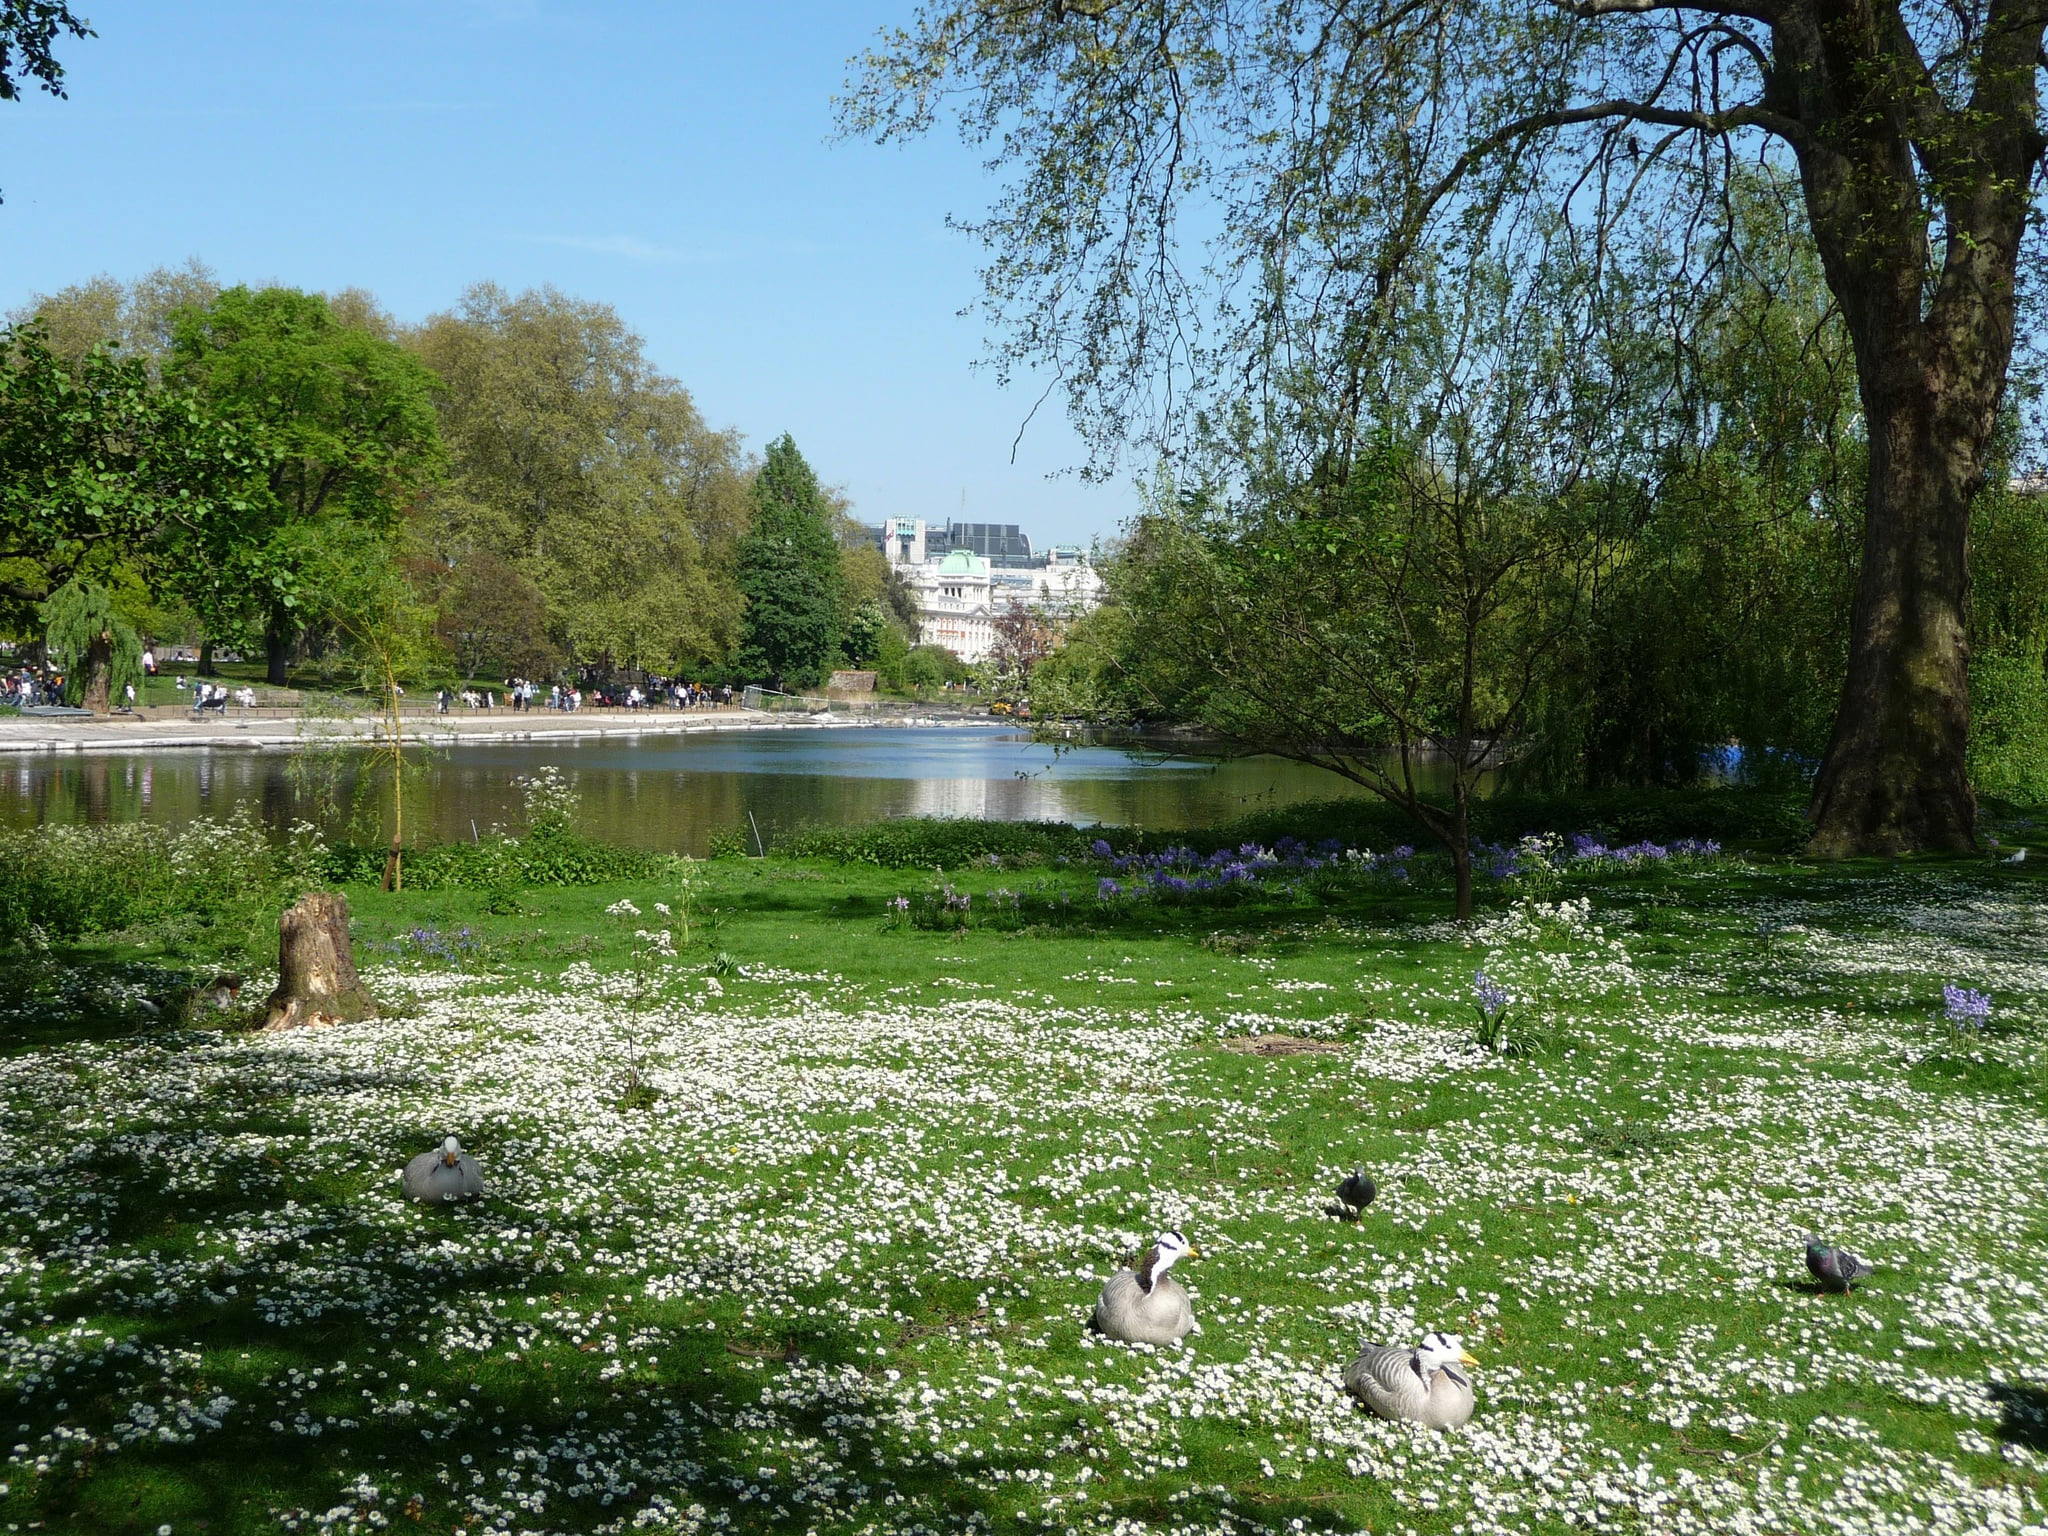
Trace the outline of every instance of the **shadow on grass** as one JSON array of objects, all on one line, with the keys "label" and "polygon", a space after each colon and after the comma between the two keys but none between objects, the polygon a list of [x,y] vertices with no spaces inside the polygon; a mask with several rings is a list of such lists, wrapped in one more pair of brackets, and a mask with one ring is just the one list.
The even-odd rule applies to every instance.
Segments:
[{"label": "shadow on grass", "polygon": [[1988,1390],[2000,1407],[2001,1417],[1997,1433],[2001,1440],[2039,1452],[2048,1452],[2048,1387],[2032,1383],[1992,1382]]},{"label": "shadow on grass", "polygon": [[[824,1290],[781,1317],[746,1304],[759,1262],[736,1248],[725,1267],[700,1254],[693,1291],[679,1300],[658,1345],[622,1343],[618,1264],[585,1260],[618,1246],[616,1212],[577,1218],[500,1199],[449,1210],[401,1206],[366,1189],[359,1171],[309,1171],[263,1145],[318,1139],[320,1106],[332,1093],[407,1093],[410,1078],[294,1058],[288,1083],[274,1082],[259,1049],[239,1072],[147,1098],[154,1124],[109,1125],[4,1170],[13,1199],[0,1216],[0,1239],[32,1242],[47,1261],[35,1284],[9,1301],[8,1331],[46,1362],[0,1383],[0,1418],[55,1460],[42,1476],[21,1467],[0,1495],[0,1523],[125,1536],[171,1526],[219,1536],[276,1529],[278,1511],[356,1509],[360,1522],[453,1530],[470,1521],[479,1498],[508,1509],[537,1485],[513,1448],[538,1452],[555,1485],[546,1493],[550,1528],[586,1529],[626,1519],[657,1495],[724,1511],[733,1530],[787,1530],[787,1482],[759,1495],[772,1445],[817,1444],[838,1487],[890,1493],[944,1523],[986,1527],[1004,1520],[1009,1505],[891,1432],[893,1399],[862,1339],[832,1322]],[[1033,1463],[995,1447],[974,1463],[1017,1484]],[[248,1154],[199,1158],[206,1140],[244,1139]],[[907,1316],[938,1304],[912,1287],[894,1299]],[[397,1495],[373,1502],[350,1491],[359,1474]],[[77,1097],[67,1072],[55,1115]]]}]

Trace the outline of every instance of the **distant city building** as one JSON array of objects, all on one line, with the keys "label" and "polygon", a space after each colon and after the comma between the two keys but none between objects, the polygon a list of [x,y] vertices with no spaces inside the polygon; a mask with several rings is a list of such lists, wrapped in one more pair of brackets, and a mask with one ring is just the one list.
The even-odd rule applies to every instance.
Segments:
[{"label": "distant city building", "polygon": [[890,565],[897,569],[918,600],[922,642],[943,647],[970,664],[986,659],[993,642],[995,616],[1006,606],[1023,606],[1060,620],[1090,612],[1101,601],[1102,581],[1079,545],[1054,545],[1037,552],[1018,525],[962,522],[935,527],[919,519],[892,518],[871,530]]}]

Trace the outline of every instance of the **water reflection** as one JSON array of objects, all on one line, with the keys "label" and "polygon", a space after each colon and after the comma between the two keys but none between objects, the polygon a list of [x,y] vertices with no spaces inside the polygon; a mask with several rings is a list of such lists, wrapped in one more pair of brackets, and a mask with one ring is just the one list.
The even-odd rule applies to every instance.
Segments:
[{"label": "water reflection", "polygon": [[[1358,792],[1332,775],[1265,757],[1215,764],[1136,757],[1115,747],[1088,745],[1055,752],[1021,732],[1000,729],[797,728],[778,731],[458,745],[432,759],[408,809],[409,821],[443,839],[522,820],[517,780],[546,764],[570,774],[581,797],[583,825],[600,837],[635,845],[702,853],[712,831],[746,826],[750,811],[766,833],[808,823],[842,824],[913,815],[1175,827],[1208,825],[1261,808]],[[300,817],[333,828],[335,803],[295,785],[288,753],[245,749],[173,749],[154,754],[53,754],[10,758],[0,769],[0,823],[21,825],[146,819],[174,823],[245,807],[278,828]]]}]

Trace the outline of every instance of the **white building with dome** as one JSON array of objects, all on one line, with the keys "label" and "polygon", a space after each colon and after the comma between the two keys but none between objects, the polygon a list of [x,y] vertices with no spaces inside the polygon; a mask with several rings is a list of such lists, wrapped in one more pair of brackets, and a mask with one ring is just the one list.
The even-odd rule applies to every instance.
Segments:
[{"label": "white building with dome", "polygon": [[993,646],[995,616],[1007,607],[1025,607],[1056,621],[1090,612],[1101,602],[1102,580],[1078,546],[1056,546],[1036,552],[1015,525],[951,524],[937,531],[919,519],[890,519],[874,530],[886,557],[917,597],[921,625],[920,642],[944,647],[969,665],[985,659]]},{"label": "white building with dome", "polygon": [[993,602],[990,564],[986,559],[967,550],[954,550],[941,559],[902,569],[904,578],[917,597],[920,617],[920,643],[939,645],[971,665],[985,658],[993,643]]}]

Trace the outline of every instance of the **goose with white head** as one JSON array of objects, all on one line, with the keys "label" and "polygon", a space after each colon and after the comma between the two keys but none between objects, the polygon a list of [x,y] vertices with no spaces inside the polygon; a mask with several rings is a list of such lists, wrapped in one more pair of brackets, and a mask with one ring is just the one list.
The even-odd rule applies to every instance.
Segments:
[{"label": "goose with white head", "polygon": [[1186,1291],[1168,1272],[1180,1258],[1200,1258],[1200,1253],[1179,1231],[1167,1231],[1139,1259],[1134,1267],[1119,1268],[1104,1284],[1089,1324],[1095,1332],[1119,1341],[1160,1345],[1180,1342],[1194,1327],[1193,1307]]},{"label": "goose with white head", "polygon": [[419,1154],[408,1162],[402,1173],[402,1189],[409,1198],[427,1203],[441,1204],[480,1198],[486,1192],[479,1168],[473,1157],[463,1151],[456,1137],[449,1135],[440,1148]]},{"label": "goose with white head", "polygon": [[1345,1388],[1382,1418],[1421,1424],[1435,1429],[1461,1426],[1473,1416],[1475,1403],[1473,1384],[1463,1369],[1477,1363],[1464,1349],[1460,1337],[1432,1331],[1414,1348],[1366,1344],[1344,1374]]}]

